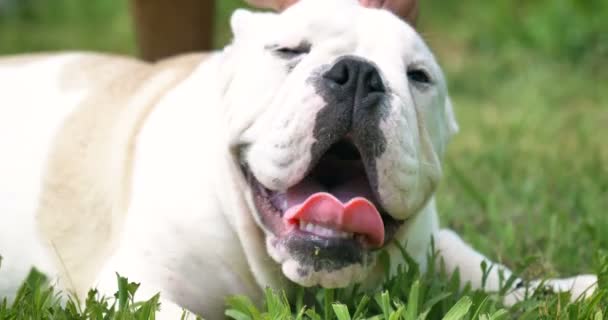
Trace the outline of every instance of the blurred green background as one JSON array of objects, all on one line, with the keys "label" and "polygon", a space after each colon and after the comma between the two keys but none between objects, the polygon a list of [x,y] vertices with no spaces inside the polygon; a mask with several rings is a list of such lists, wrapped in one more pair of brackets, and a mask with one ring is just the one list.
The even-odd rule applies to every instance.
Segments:
[{"label": "blurred green background", "polygon": [[[421,11],[418,29],[436,53],[447,75],[461,131],[454,139],[447,156],[444,182],[439,192],[438,201],[444,225],[455,229],[483,252],[514,267],[532,262],[527,273],[562,274],[593,270],[595,253],[608,247],[608,1],[602,0],[470,0],[466,1],[420,0]],[[50,50],[80,49],[135,54],[135,49],[126,0],[0,0],[0,54]],[[243,5],[240,0],[219,0],[217,10],[217,45],[221,46],[229,40],[227,19],[233,9]]]}]

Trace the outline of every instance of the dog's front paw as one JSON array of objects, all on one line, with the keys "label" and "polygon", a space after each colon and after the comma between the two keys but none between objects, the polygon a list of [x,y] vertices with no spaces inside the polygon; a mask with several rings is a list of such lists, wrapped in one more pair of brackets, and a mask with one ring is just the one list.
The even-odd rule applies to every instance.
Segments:
[{"label": "dog's front paw", "polygon": [[530,294],[538,289],[539,286],[543,286],[543,292],[551,293],[564,292],[571,292],[571,301],[573,301],[590,297],[597,289],[597,277],[594,275],[581,275],[563,279],[551,279],[543,281],[533,281],[527,284],[523,282],[519,285],[503,299],[506,306],[510,306],[526,298],[526,293]]},{"label": "dog's front paw", "polygon": [[554,291],[559,292],[569,291],[571,294],[571,299],[574,300],[581,298],[579,297],[585,298],[591,296],[597,289],[597,277],[594,275],[580,275],[574,277],[563,279],[557,279],[548,281],[547,285],[549,285]]}]

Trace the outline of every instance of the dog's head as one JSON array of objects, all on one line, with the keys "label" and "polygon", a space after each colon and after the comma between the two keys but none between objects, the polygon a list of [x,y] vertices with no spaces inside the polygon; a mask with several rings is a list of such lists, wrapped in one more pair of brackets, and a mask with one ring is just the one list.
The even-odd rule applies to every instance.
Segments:
[{"label": "dog's head", "polygon": [[334,1],[306,0],[279,14],[236,11],[231,21],[235,39],[229,49],[231,76],[224,89],[232,147],[248,184],[247,199],[257,222],[266,233],[268,253],[280,264],[285,275],[301,285],[344,286],[365,277],[374,260],[374,251],[388,244],[399,230],[422,209],[433,194],[441,175],[440,159],[448,139],[457,129],[441,70],[428,48],[414,29],[387,11],[363,8],[355,1]]}]

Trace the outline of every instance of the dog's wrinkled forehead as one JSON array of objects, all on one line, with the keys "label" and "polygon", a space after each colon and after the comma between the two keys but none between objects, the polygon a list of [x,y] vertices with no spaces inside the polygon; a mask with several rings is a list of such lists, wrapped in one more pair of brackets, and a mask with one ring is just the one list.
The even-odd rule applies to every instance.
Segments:
[{"label": "dog's wrinkled forehead", "polygon": [[298,45],[298,42],[306,42],[320,46],[331,46],[326,49],[336,49],[342,51],[352,51],[362,38],[359,34],[359,30],[353,27],[361,24],[354,21],[360,19],[360,8],[356,4],[349,1],[318,1],[310,0],[301,2],[301,3],[289,9],[276,19],[276,23],[282,27],[268,34],[267,41],[274,42],[283,45]]},{"label": "dog's wrinkled forehead", "polygon": [[[353,54],[363,56],[371,60],[383,59],[391,61],[390,55],[400,55],[398,60],[407,59],[417,59],[413,55],[425,56],[430,53],[413,28],[398,19],[391,13],[385,10],[364,8],[355,0],[306,0],[298,3],[280,14],[267,13],[263,14],[240,10],[235,13],[232,20],[232,25],[237,41],[241,34],[246,34],[247,41],[262,43],[267,46],[274,45],[293,48],[299,45],[310,45],[325,53],[338,55],[347,54]],[[384,53],[384,57],[372,55],[379,50]]]}]

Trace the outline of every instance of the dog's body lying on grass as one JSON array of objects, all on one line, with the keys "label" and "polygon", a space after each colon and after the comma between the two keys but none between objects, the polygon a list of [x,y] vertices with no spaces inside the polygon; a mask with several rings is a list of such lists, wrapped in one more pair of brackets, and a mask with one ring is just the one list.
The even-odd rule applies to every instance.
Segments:
[{"label": "dog's body lying on grass", "polygon": [[[481,287],[483,257],[449,230],[440,230],[433,196],[441,175],[440,161],[448,141],[457,128],[443,76],[430,51],[414,30],[388,12],[359,7],[354,1],[304,1],[280,15],[239,11],[231,18],[235,41],[223,51],[208,57],[187,56],[151,65],[124,58],[85,54],[13,57],[0,60],[0,150],[0,253],[4,258],[0,274],[0,295],[11,295],[33,265],[55,278],[63,288],[81,295],[94,285],[107,295],[115,291],[115,272],[142,283],[141,294],[162,293],[162,317],[178,317],[182,307],[210,318],[221,318],[226,294],[244,294],[258,298],[263,287],[291,289],[294,282],[306,286],[342,287],[359,281],[367,288],[378,284],[384,270],[374,262],[379,248],[384,248],[398,262],[395,240],[407,245],[407,252],[425,269],[432,236],[448,271],[459,268],[461,280]],[[548,282],[550,286],[579,296],[596,281],[592,275]],[[485,288],[498,290],[500,269],[507,278],[510,272],[499,265],[491,270]],[[513,292],[505,298],[510,304],[521,292]]]}]

